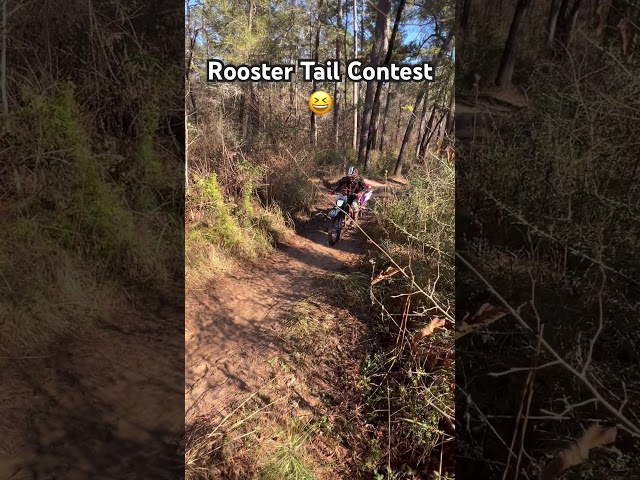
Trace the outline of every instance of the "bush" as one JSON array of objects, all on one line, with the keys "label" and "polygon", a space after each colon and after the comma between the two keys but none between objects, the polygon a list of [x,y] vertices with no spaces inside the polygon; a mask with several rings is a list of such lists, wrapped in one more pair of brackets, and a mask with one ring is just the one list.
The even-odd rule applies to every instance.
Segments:
[{"label": "bush", "polygon": [[455,198],[454,167],[448,164],[446,159],[434,157],[427,163],[417,165],[408,172],[409,188],[397,195],[392,195],[376,204],[376,212],[378,220],[392,235],[389,240],[391,246],[397,253],[406,259],[411,256],[416,259],[416,282],[425,286],[438,276],[440,300],[444,302],[453,301],[453,293],[455,278],[453,257],[455,245],[454,232]]},{"label": "bush", "polygon": [[[13,158],[14,182],[3,183],[4,190],[15,199],[0,220],[2,250],[12,254],[0,259],[4,272],[0,287],[2,322],[0,349],[9,355],[18,352],[23,355],[43,349],[60,336],[79,332],[110,311],[113,293],[117,285],[159,287],[174,274],[182,275],[182,267],[172,260],[178,232],[182,230],[171,207],[162,206],[162,195],[159,190],[168,183],[161,167],[165,159],[155,152],[155,127],[147,120],[147,130],[129,163],[115,151],[109,138],[100,136],[90,129],[87,114],[79,105],[79,95],[74,83],[67,80],[44,93],[37,93],[28,86],[23,87],[20,106],[11,112],[8,136],[16,153]],[[146,205],[136,201],[143,191],[148,201]],[[134,167],[151,164],[156,166],[150,171]]]},{"label": "bush", "polygon": [[[369,314],[376,314],[372,325],[384,344],[369,352],[363,363],[358,388],[362,394],[368,420],[384,432],[384,437],[375,441],[369,457],[363,460],[362,469],[378,478],[402,478],[429,465],[432,456],[444,455],[443,471],[453,471],[453,448],[440,446],[454,435],[450,420],[453,416],[455,372],[453,355],[454,349],[454,334],[447,328],[441,328],[430,334],[427,341],[414,341],[414,335],[429,325],[441,312],[436,311],[434,302],[454,315],[454,169],[444,158],[434,157],[426,163],[416,165],[408,172],[409,185],[398,192],[377,199],[375,210],[381,227],[375,239],[414,282],[399,273],[373,286],[368,281],[360,291],[351,291],[350,296],[370,299],[376,304]],[[390,262],[386,255],[374,249],[372,260],[379,274]],[[378,442],[382,445],[391,444],[391,452],[372,455]],[[419,287],[430,296],[417,291]]]},{"label": "bush", "polygon": [[196,287],[214,276],[227,270],[233,259],[249,261],[265,256],[272,252],[274,246],[285,239],[289,228],[281,210],[276,204],[264,207],[256,203],[251,180],[247,181],[242,189],[242,194],[237,203],[229,203],[224,200],[217,174],[213,173],[205,177],[198,177],[194,180],[187,193],[187,206],[190,218],[187,223],[186,252],[187,279],[190,287]]}]

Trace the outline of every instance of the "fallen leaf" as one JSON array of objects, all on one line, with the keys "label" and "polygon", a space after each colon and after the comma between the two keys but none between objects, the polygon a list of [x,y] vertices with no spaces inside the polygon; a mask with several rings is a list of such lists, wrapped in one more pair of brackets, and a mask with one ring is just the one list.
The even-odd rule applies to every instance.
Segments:
[{"label": "fallen leaf", "polygon": [[485,327],[506,316],[510,311],[503,307],[495,307],[485,302],[470,319],[468,315],[463,319],[462,323],[456,332],[456,340],[469,333]]},{"label": "fallen leaf", "polygon": [[615,442],[617,434],[617,427],[603,427],[598,424],[594,424],[589,427],[577,441],[564,450],[550,463],[545,467],[540,476],[540,480],[555,480],[565,470],[571,467],[582,463],[587,460],[591,449]]},{"label": "fallen leaf", "polygon": [[374,285],[379,282],[394,275],[399,272],[400,272],[400,269],[396,267],[388,267],[373,280],[371,281],[371,285]]},{"label": "fallen leaf", "polygon": [[413,340],[414,347],[420,341],[427,336],[433,333],[434,330],[445,325],[445,318],[436,317],[431,320],[429,324],[424,327],[419,331],[415,333]]},{"label": "fallen leaf", "polygon": [[562,459],[564,469],[577,465],[588,459],[590,449],[615,442],[617,431],[616,427],[603,427],[595,423],[588,428],[577,442],[561,452],[560,457]]}]

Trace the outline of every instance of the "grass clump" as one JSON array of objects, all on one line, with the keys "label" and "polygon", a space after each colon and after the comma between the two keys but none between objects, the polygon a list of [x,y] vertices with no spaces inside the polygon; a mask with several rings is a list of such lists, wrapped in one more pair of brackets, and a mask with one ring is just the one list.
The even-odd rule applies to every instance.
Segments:
[{"label": "grass clump", "polygon": [[287,338],[296,340],[302,349],[313,349],[314,346],[318,347],[318,343],[326,332],[325,326],[318,317],[314,313],[312,305],[307,302],[300,302],[294,306],[292,310],[285,318],[285,325],[288,329]]},{"label": "grass clump", "polygon": [[306,449],[318,427],[311,421],[303,422],[295,419],[287,422],[286,428],[276,433],[275,438],[276,446],[273,459],[263,470],[260,476],[261,480],[313,480],[316,478],[311,467],[308,464]]},{"label": "grass clump", "polygon": [[454,228],[455,208],[455,169],[443,157],[432,157],[424,164],[415,166],[407,175],[409,187],[398,194],[390,196],[376,205],[377,219],[389,234],[385,239],[386,245],[405,258],[400,259],[405,266],[411,257],[416,268],[416,283],[425,286],[434,279],[438,279],[439,287],[437,291],[441,302],[453,301],[455,278],[453,256],[455,248]]},{"label": "grass clump", "polygon": [[265,372],[260,365],[256,367],[268,381],[258,380],[253,394],[226,407],[232,412],[219,421],[211,422],[203,419],[188,437],[186,449],[187,480],[200,480],[218,478],[264,480],[289,479],[360,478],[355,459],[364,454],[367,431],[359,414],[358,397],[351,380],[358,370],[360,353],[357,345],[364,327],[344,310],[337,311],[315,297],[298,303],[283,315],[283,323],[275,328],[282,345],[277,354],[264,362]]}]

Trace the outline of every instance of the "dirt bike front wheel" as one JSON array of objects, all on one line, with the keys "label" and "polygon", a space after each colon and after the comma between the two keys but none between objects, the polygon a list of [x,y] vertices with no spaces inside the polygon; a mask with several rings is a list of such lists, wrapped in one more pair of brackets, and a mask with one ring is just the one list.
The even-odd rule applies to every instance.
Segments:
[{"label": "dirt bike front wheel", "polygon": [[338,242],[340,238],[341,233],[343,226],[344,219],[344,215],[340,214],[335,218],[330,227],[328,233],[329,241],[329,245],[332,246]]}]

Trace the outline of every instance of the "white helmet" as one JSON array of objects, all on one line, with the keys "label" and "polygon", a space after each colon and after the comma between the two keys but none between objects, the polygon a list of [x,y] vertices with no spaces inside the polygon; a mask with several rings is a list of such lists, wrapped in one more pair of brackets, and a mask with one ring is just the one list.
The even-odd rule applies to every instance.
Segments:
[{"label": "white helmet", "polygon": [[350,166],[347,171],[347,176],[349,177],[353,177],[357,176],[358,172],[357,168],[354,166]]}]

